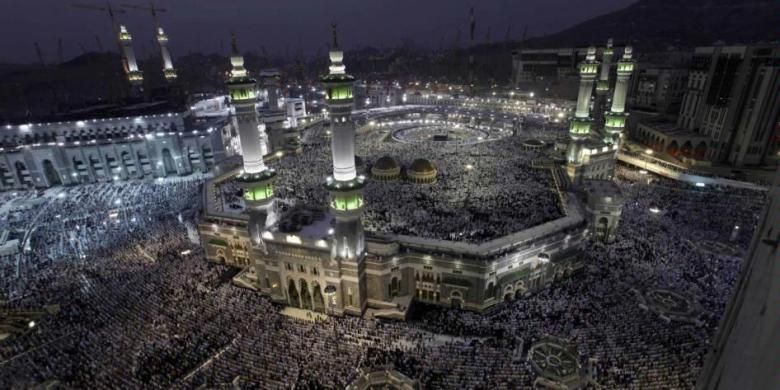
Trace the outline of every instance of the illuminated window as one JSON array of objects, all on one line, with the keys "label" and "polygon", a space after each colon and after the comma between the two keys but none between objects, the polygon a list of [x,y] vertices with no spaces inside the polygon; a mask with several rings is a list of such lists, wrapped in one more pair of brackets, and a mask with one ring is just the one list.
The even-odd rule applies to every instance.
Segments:
[{"label": "illuminated window", "polygon": [[357,194],[351,195],[334,197],[332,200],[331,205],[334,209],[347,211],[350,210],[354,210],[362,207],[363,201],[361,196]]},{"label": "illuminated window", "polygon": [[339,87],[328,88],[328,98],[334,100],[338,100],[351,99],[353,96],[351,88],[348,86],[337,86]]}]

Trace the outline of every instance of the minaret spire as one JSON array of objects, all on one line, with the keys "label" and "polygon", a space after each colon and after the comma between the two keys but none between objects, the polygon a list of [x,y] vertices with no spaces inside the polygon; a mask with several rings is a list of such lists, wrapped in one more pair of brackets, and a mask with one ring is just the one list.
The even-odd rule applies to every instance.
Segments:
[{"label": "minaret spire", "polygon": [[243,162],[241,173],[235,179],[236,183],[245,191],[243,196],[246,206],[246,212],[249,216],[248,230],[253,244],[262,246],[262,231],[275,222],[273,181],[276,175],[275,171],[264,164],[264,156],[267,152],[267,139],[264,128],[260,127],[257,112],[257,82],[249,76],[243,65],[245,60],[238,50],[236,35],[232,33],[232,53],[231,60],[232,68],[230,78],[226,84],[229,91],[231,103],[235,109],[235,124],[238,129],[239,138]]},{"label": "minaret spire", "polygon": [[571,139],[567,151],[567,173],[570,179],[573,184],[578,184],[581,178],[582,154],[582,143],[587,139],[590,134],[592,120],[590,116],[590,106],[593,86],[598,70],[598,63],[596,60],[596,48],[592,46],[587,49],[586,59],[579,64],[580,84],[578,97],[575,114],[575,117],[570,120],[570,127],[569,134]]},{"label": "minaret spire", "polygon": [[354,77],[346,73],[346,69],[343,63],[343,53],[339,50],[335,24],[332,24],[333,46],[329,54],[330,62],[329,73],[321,78],[326,91],[326,101],[332,132],[331,147],[333,162],[333,176],[326,178],[325,188],[330,194],[330,212],[336,219],[333,234],[335,239],[331,241],[332,260],[345,272],[356,274],[356,281],[344,281],[338,290],[348,295],[347,299],[339,298],[344,311],[361,315],[366,306],[365,285],[365,268],[362,264],[365,254],[365,245],[364,234],[361,220],[364,204],[362,188],[366,185],[365,177],[357,175],[355,164],[355,127],[351,115],[354,104],[353,91]]},{"label": "minaret spire", "polygon": [[332,22],[331,26],[332,38],[332,50],[336,51],[339,50],[338,38],[337,29],[337,24]]},{"label": "minaret spire", "polygon": [[633,60],[633,50],[631,46],[626,46],[622,58],[618,63],[617,68],[617,77],[612,102],[611,111],[606,115],[605,127],[606,133],[605,142],[612,144],[619,142],[625,126],[627,114],[625,111],[626,98],[628,86],[628,82],[632,74],[634,65]]}]

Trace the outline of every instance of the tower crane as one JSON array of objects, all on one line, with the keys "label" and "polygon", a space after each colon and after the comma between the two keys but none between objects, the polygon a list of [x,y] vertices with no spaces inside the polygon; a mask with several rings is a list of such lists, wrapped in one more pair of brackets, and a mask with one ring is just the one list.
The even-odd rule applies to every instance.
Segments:
[{"label": "tower crane", "polygon": [[43,57],[42,52],[38,43],[39,42],[34,42],[34,45],[38,60],[40,65],[45,65],[45,63]]}]

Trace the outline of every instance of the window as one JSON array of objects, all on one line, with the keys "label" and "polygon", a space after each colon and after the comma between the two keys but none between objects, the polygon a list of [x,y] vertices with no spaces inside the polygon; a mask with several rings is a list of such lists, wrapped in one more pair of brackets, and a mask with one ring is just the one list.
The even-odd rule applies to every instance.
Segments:
[{"label": "window", "polygon": [[312,274],[314,275],[318,275],[318,271],[316,267],[314,268],[312,268]]},{"label": "window", "polygon": [[304,273],[305,273],[305,269],[303,265],[299,265],[299,272]]},{"label": "window", "polygon": [[347,86],[338,86],[329,89],[328,92],[329,99],[334,100],[340,100],[351,99],[353,96],[351,88]]}]

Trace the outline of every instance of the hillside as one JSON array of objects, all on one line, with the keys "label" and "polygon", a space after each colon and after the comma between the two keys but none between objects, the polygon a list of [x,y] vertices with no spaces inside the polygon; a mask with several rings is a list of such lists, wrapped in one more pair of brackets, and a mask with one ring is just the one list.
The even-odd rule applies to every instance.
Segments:
[{"label": "hillside", "polygon": [[661,48],[669,45],[682,46],[691,46],[710,45],[720,40],[728,44],[748,43],[760,41],[777,41],[780,37],[780,1],[776,0],[641,0],[626,8],[588,20],[558,33],[531,39],[527,43],[527,47],[585,46],[591,44],[601,44],[611,37],[620,42],[629,41],[640,47],[649,48]]}]

